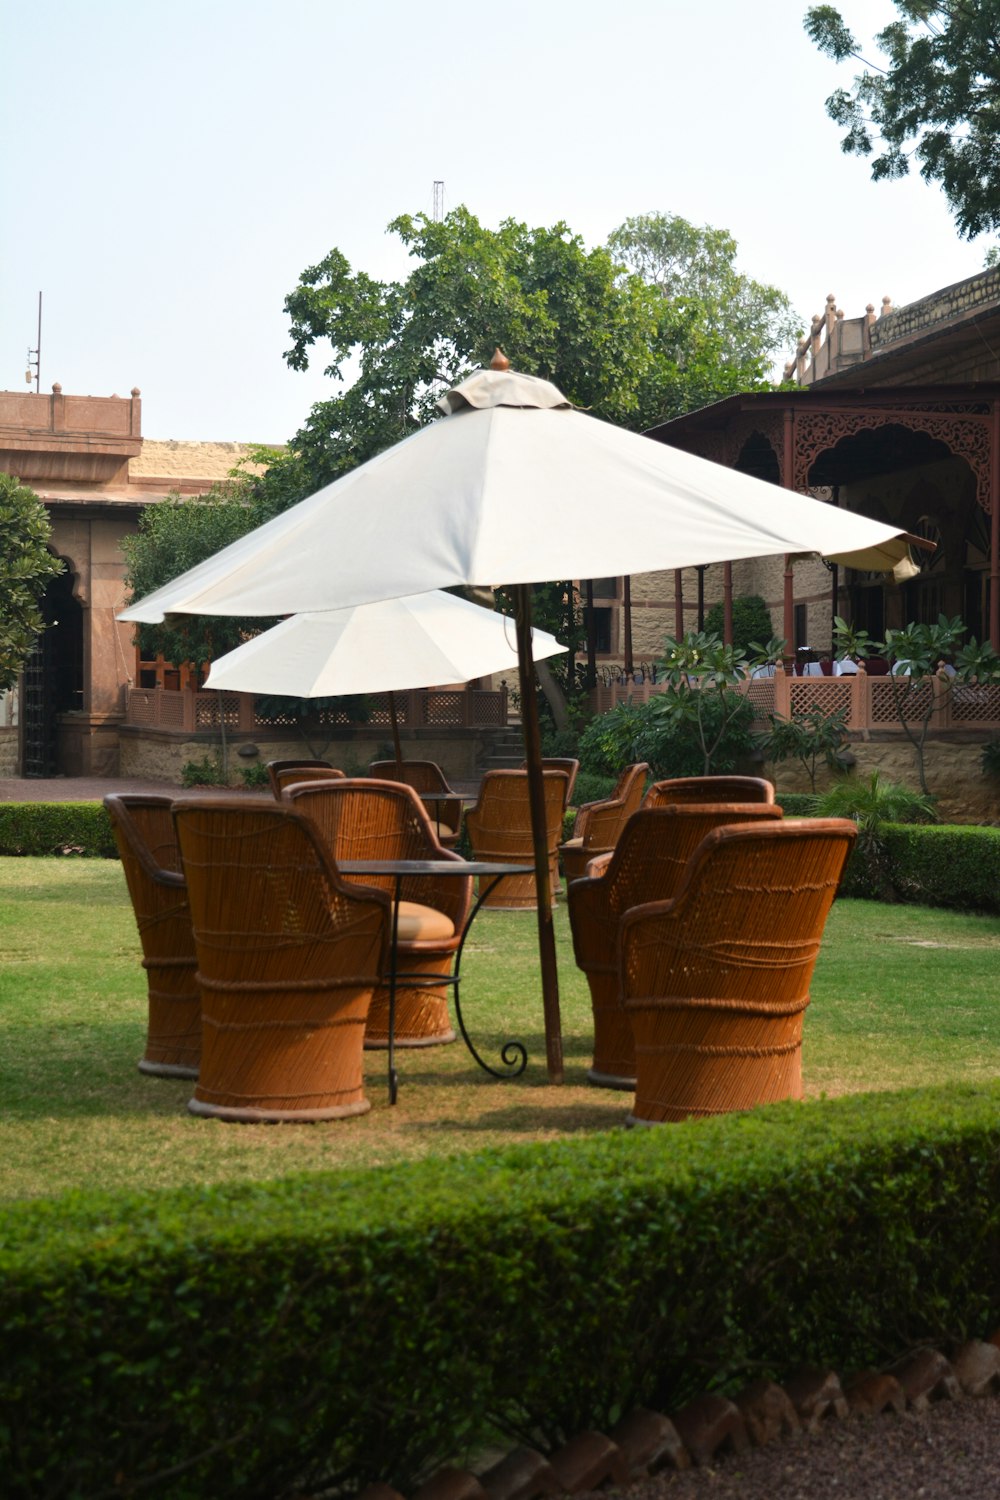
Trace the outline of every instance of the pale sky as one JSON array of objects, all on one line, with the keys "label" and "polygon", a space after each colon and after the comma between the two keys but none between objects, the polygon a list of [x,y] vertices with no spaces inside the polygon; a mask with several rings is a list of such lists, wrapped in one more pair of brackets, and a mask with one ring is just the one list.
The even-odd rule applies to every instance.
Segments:
[{"label": "pale sky", "polygon": [[[0,389],[25,390],[26,351],[36,345],[38,291],[42,290],[41,388],[99,396],[141,390],[147,438],[287,442],[314,403],[336,389],[319,371],[291,372],[281,358],[290,341],[283,302],[304,269],[338,246],[354,267],[384,279],[407,274],[406,254],[384,228],[400,212],[431,211],[434,180],[443,179],[446,209],[463,203],[489,227],[510,216],[537,226],[564,220],[592,246],[630,215],[659,210],[730,230],[739,243],[740,269],[785,291],[805,325],[832,291],[849,318],[889,293],[897,307],[981,270],[989,240],[960,241],[942,196],[919,179],[873,185],[866,162],[843,154],[823,100],[855,72],[820,56],[801,27],[808,0],[510,0],[505,4],[415,4],[397,0],[110,0],[2,0],[3,266],[0,278]],[[843,16],[866,44],[897,12],[889,0],[842,0]]]}]

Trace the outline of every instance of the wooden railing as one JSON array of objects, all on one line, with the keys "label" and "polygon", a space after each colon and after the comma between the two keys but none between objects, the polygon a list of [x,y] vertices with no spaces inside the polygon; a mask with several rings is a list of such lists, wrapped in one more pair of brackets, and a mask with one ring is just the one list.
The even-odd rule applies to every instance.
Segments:
[{"label": "wooden railing", "polygon": [[[790,675],[779,666],[772,677],[755,678],[740,684],[738,690],[750,698],[763,729],[770,713],[785,718],[817,707],[827,713],[846,710],[846,726],[850,732],[902,732],[896,702],[901,702],[907,723],[918,725],[931,705],[930,734],[951,730],[997,730],[1000,726],[1000,685],[954,685],[941,675],[906,686],[908,679],[894,681],[890,676],[869,676],[861,667],[856,675],[834,677]],[[590,700],[594,712],[606,712],[621,702],[645,703],[665,690],[666,684],[646,681],[638,685],[617,683],[592,689]]]},{"label": "wooden railing", "polygon": [[[232,733],[255,733],[299,727],[300,720],[294,716],[260,712],[254,694],[206,691],[181,691],[159,688],[129,688],[126,705],[126,724],[185,735],[224,727]],[[500,728],[508,723],[508,699],[506,687],[496,690],[461,689],[451,690],[426,689],[398,692],[394,695],[398,723],[405,728]],[[388,727],[391,723],[388,693],[365,694],[365,717],[360,720],[345,708],[320,708],[310,722],[328,728]]]}]

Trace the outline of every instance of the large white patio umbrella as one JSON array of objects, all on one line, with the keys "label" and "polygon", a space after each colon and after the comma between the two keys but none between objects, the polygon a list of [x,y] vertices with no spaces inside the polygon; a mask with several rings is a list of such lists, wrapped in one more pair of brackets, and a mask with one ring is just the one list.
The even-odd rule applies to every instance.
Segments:
[{"label": "large white patio umbrella", "polygon": [[[317,697],[389,691],[396,759],[402,760],[393,697],[396,690],[465,682],[477,677],[518,667],[516,628],[513,619],[454,595],[438,591],[341,609],[298,613],[256,636],[214,662],[205,686],[212,689]],[[535,662],[567,650],[552,634],[534,629],[530,646]]]},{"label": "large white patio umbrella", "polygon": [[562,1058],[554,935],[550,905],[538,728],[529,645],[532,582],[638,573],[773,554],[816,552],[845,560],[854,551],[897,542],[902,557],[907,549],[898,530],[669,447],[575,410],[554,385],[510,370],[503,367],[479,371],[442,398],[443,417],[344,476],[124,611],[118,618],[157,624],[168,612],[267,616],[358,604],[459,584],[516,586],[520,682],[535,839],[539,932],[549,1076],[561,1080]]}]

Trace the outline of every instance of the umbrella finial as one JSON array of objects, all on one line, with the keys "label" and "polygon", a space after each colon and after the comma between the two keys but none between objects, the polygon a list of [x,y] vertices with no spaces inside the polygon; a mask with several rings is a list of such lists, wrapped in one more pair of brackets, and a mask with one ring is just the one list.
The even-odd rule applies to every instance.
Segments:
[{"label": "umbrella finial", "polygon": [[507,371],[510,367],[510,362],[501,349],[497,347],[492,358],[490,365],[491,369],[497,371]]}]

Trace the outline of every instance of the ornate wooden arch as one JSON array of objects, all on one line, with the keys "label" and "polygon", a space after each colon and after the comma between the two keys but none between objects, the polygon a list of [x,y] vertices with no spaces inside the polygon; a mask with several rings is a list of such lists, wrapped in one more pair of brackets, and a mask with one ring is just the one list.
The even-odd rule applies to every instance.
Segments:
[{"label": "ornate wooden arch", "polygon": [[991,515],[991,419],[989,407],[981,403],[942,402],[904,408],[877,407],[867,410],[793,411],[793,468],[791,488],[804,492],[809,489],[809,475],[813,465],[822,453],[833,448],[846,437],[888,426],[900,426],[943,442],[953,454],[967,462],[976,479],[976,498],[983,511]]}]

